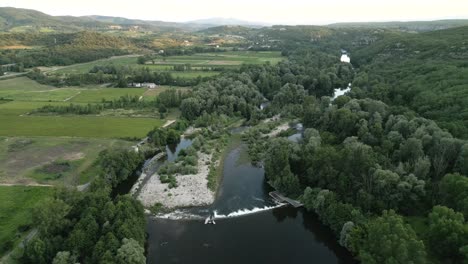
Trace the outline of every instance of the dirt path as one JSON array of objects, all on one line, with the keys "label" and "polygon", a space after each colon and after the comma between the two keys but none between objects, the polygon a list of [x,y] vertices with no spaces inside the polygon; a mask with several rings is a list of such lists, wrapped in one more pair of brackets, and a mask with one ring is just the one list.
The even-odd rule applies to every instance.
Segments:
[{"label": "dirt path", "polygon": [[77,66],[89,64],[97,62],[106,62],[104,61],[121,58],[137,57],[141,55],[135,54],[131,54],[129,55],[118,56],[114,56],[107,58],[81,63],[73,64],[65,66],[61,66],[43,67],[39,67],[40,70],[44,72],[53,72],[59,70]]},{"label": "dirt path", "polygon": [[23,76],[29,73],[30,72],[21,72],[19,73],[13,73],[1,76],[0,75],[0,79],[5,79],[14,78],[18,77]]},{"label": "dirt path", "polygon": [[163,126],[162,125],[163,128],[167,127],[176,122],[176,120],[167,120]]},{"label": "dirt path", "polygon": [[81,91],[72,96],[63,100],[65,102],[70,100],[80,94],[81,94]]}]

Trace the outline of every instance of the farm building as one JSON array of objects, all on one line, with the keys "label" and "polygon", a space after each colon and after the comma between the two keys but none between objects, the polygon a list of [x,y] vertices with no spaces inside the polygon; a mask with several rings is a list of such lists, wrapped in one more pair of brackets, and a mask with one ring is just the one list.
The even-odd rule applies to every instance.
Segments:
[{"label": "farm building", "polygon": [[129,87],[146,88],[155,89],[153,88],[158,88],[158,85],[154,83],[129,83],[128,85]]},{"label": "farm building", "polygon": [[154,83],[142,83],[141,86],[147,88],[153,89],[159,87]]}]

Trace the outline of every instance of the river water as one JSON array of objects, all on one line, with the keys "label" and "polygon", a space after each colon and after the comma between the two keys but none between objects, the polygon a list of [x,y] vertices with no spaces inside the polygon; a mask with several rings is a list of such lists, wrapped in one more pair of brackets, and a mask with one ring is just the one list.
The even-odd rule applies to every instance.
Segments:
[{"label": "river water", "polygon": [[[322,225],[315,215],[304,210],[276,204],[271,200],[268,194],[271,189],[265,182],[263,168],[255,167],[244,161],[245,145],[240,145],[229,152],[224,162],[223,177],[215,203],[208,207],[182,210],[188,217],[176,220],[149,217],[147,226],[148,240],[147,263],[201,263],[205,264],[216,263],[269,263],[273,264],[298,263],[354,263],[353,259],[345,249],[338,245],[336,239],[328,228]],[[205,225],[204,220],[211,212],[216,214],[216,225]]]}]

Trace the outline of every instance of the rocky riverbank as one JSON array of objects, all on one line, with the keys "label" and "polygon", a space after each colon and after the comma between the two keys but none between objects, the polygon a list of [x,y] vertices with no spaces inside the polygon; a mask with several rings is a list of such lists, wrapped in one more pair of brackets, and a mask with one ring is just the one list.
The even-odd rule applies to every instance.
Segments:
[{"label": "rocky riverbank", "polygon": [[179,185],[175,188],[169,188],[169,183],[162,183],[158,174],[159,173],[154,173],[142,187],[137,197],[145,207],[150,207],[158,203],[169,209],[181,207],[199,206],[208,205],[214,202],[215,197],[215,193],[208,188],[208,182],[207,177],[209,173],[212,154],[197,153],[199,157],[197,170],[199,171],[195,174],[183,175],[177,174],[175,176]]}]

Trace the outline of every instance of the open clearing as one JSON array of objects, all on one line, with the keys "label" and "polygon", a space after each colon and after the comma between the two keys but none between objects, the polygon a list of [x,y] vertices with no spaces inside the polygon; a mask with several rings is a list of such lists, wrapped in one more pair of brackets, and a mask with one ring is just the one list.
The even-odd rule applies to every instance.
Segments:
[{"label": "open clearing", "polygon": [[[70,137],[9,137],[7,138],[0,138],[0,183],[17,184],[55,184],[71,186],[75,186],[84,183],[87,179],[81,174],[91,166],[101,150],[112,147],[130,148],[132,142],[120,140],[112,139],[68,138]],[[63,168],[64,163],[69,167]],[[55,166],[62,164],[62,168],[59,166]]]},{"label": "open clearing", "polygon": [[13,245],[17,244],[26,230],[28,230],[32,222],[32,209],[47,198],[52,196],[54,189],[49,187],[14,186],[0,186],[0,210],[0,256],[9,249],[8,244]]}]

